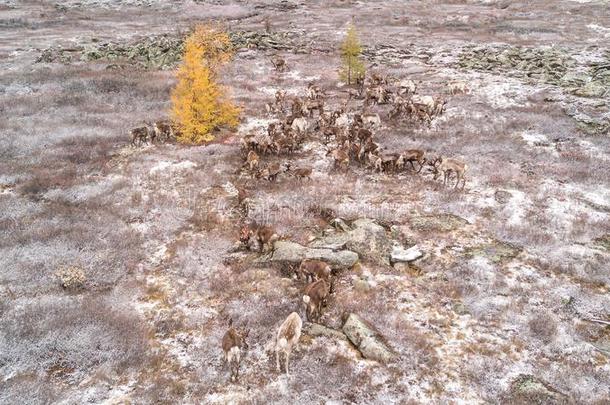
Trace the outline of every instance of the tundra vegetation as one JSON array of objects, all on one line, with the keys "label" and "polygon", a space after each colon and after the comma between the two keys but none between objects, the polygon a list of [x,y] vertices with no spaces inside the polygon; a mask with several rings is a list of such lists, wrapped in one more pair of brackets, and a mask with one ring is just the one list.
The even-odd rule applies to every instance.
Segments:
[{"label": "tundra vegetation", "polygon": [[[610,348],[610,186],[607,174],[610,170],[610,58],[607,1],[542,0],[538,1],[251,1],[69,0],[60,2],[0,1],[0,315],[0,404],[97,403],[355,403],[494,403],[605,404],[609,402]],[[347,23],[356,17],[363,76],[345,80],[343,50]]]}]

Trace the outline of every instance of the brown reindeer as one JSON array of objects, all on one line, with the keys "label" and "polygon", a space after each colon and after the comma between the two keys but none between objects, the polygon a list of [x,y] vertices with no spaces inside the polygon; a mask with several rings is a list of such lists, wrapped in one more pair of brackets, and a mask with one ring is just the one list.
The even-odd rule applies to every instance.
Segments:
[{"label": "brown reindeer", "polygon": [[[405,167],[406,163],[410,163],[412,169],[418,173],[420,173],[423,167],[426,162],[425,155],[425,151],[418,149],[409,149],[401,153],[397,161],[397,169],[401,169]],[[419,166],[419,170],[415,168],[414,162],[417,162]]]},{"label": "brown reindeer", "polygon": [[255,170],[253,169],[257,169],[259,165],[259,157],[254,150],[250,150],[248,153],[246,163],[249,167],[250,172]]},{"label": "brown reindeer", "polygon": [[434,179],[435,181],[442,172],[443,176],[443,184],[446,185],[451,173],[454,172],[456,175],[456,181],[455,188],[457,188],[461,180],[462,182],[462,190],[465,186],[465,174],[468,168],[468,167],[463,161],[456,159],[452,158],[438,157],[432,164],[434,172]]},{"label": "brown reindeer", "polygon": [[269,164],[257,173],[257,178],[262,178],[271,182],[276,182],[277,178],[284,170],[279,163],[275,163]]},{"label": "brown reindeer", "polygon": [[144,142],[148,143],[149,129],[146,125],[141,127],[133,128],[130,132],[131,138],[131,145],[134,146],[141,146]]},{"label": "brown reindeer", "polygon": [[345,169],[349,168],[350,160],[349,151],[343,147],[339,147],[330,151],[329,154],[333,157],[334,163],[335,168],[339,167],[343,167]]},{"label": "brown reindeer", "polygon": [[248,346],[246,340],[250,331],[249,329],[243,330],[238,330],[232,326],[232,318],[229,321],[229,328],[222,338],[222,347],[226,364],[229,366],[232,381],[236,381],[239,377],[239,367],[243,350],[247,350]]},{"label": "brown reindeer", "polygon": [[270,60],[275,70],[279,72],[283,72],[287,70],[287,65],[286,61],[282,58],[276,55],[276,56],[270,58]]},{"label": "brown reindeer", "polygon": [[313,169],[310,167],[300,167],[292,170],[292,175],[296,178],[300,180],[306,179],[311,180],[311,177]]},{"label": "brown reindeer", "polygon": [[318,320],[321,316],[322,308],[330,293],[330,287],[328,282],[323,279],[318,280],[313,282],[306,286],[304,292],[303,301],[306,306],[306,312],[307,320],[311,322]]},{"label": "brown reindeer", "polygon": [[153,130],[156,138],[166,142],[175,139],[175,134],[172,126],[170,122],[166,121],[156,121],[153,126]]},{"label": "brown reindeer", "polygon": [[253,240],[258,243],[261,252],[266,252],[273,249],[273,243],[279,239],[279,235],[275,231],[274,227],[267,225],[260,226],[255,222],[243,226],[240,230],[240,241],[249,249]]},{"label": "brown reindeer", "polygon": [[285,355],[285,366],[286,374],[289,375],[289,360],[292,349],[298,342],[300,338],[302,326],[302,321],[297,312],[292,312],[281,325],[277,333],[275,347],[277,372],[281,372],[280,361],[280,356]]},{"label": "brown reindeer", "polygon": [[307,281],[315,281],[320,279],[324,279],[329,283],[332,270],[330,266],[326,262],[319,260],[311,259],[307,259],[302,261],[296,273],[298,279],[304,279]]},{"label": "brown reindeer", "polygon": [[304,115],[308,115],[309,117],[313,117],[314,115],[314,111],[316,111],[317,110],[320,116],[324,113],[324,101],[320,99],[317,99],[313,100],[306,100],[303,104],[302,106]]}]

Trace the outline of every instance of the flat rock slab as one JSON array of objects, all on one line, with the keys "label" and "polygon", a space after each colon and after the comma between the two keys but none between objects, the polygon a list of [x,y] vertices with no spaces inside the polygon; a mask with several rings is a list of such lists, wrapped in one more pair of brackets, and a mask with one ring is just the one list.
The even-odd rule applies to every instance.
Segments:
[{"label": "flat rock slab", "polygon": [[451,214],[434,214],[432,215],[414,216],[409,219],[410,225],[415,229],[421,231],[428,231],[447,232],[459,229],[463,226],[468,224],[467,220]]},{"label": "flat rock slab", "polygon": [[326,248],[335,250],[340,249],[347,249],[356,253],[362,257],[368,258],[384,264],[389,264],[389,259],[392,248],[392,241],[389,237],[385,228],[371,219],[363,218],[352,222],[349,230],[344,232],[333,232],[314,241],[309,245],[315,248]]},{"label": "flat rock slab", "polygon": [[299,263],[303,260],[308,259],[315,259],[322,260],[336,268],[348,268],[356,264],[359,259],[358,253],[348,250],[335,250],[324,248],[306,247],[294,242],[286,241],[277,241],[274,245],[274,250],[269,254],[261,257],[256,261],[261,262],[284,262]]},{"label": "flat rock slab", "polygon": [[365,358],[383,363],[387,363],[393,359],[395,355],[383,341],[383,339],[377,331],[365,321],[356,314],[351,313],[345,322],[342,329],[345,334],[348,338],[358,349]]}]

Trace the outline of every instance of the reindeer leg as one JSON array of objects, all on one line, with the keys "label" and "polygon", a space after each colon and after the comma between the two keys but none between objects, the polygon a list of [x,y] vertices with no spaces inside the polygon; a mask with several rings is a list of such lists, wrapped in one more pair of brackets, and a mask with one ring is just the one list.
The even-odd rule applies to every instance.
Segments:
[{"label": "reindeer leg", "polygon": [[287,378],[289,375],[289,364],[290,350],[286,351],[286,360],[285,367]]},{"label": "reindeer leg", "polygon": [[276,368],[278,372],[282,372],[281,371],[279,356],[279,351],[276,350]]}]

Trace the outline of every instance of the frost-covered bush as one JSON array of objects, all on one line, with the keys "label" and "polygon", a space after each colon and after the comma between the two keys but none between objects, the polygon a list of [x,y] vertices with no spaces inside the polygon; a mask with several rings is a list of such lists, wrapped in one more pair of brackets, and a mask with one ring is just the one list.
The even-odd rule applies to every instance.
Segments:
[{"label": "frost-covered bush", "polygon": [[55,273],[59,279],[62,287],[68,290],[73,290],[83,288],[86,281],[86,276],[84,270],[79,267],[75,266],[68,266],[61,268]]}]

